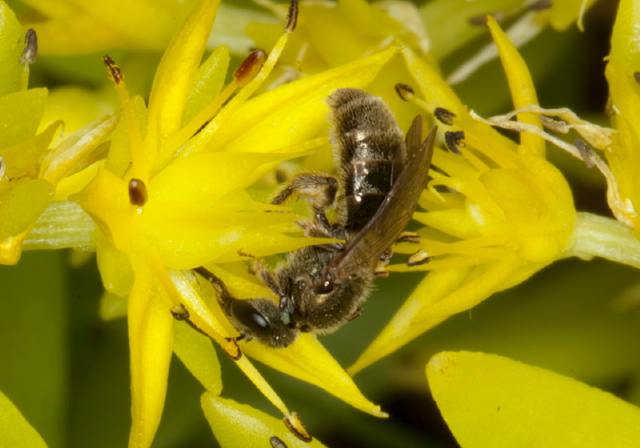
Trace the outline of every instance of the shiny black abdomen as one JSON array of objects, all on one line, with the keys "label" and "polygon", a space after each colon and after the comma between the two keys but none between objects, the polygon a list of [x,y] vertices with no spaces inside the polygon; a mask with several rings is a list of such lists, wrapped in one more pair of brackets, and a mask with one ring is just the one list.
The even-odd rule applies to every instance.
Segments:
[{"label": "shiny black abdomen", "polygon": [[360,231],[372,218],[402,170],[405,157],[405,146],[403,133],[397,125],[389,108],[380,97],[373,96],[359,89],[338,89],[327,100],[331,110],[333,126],[332,135],[336,152],[335,156],[340,168],[342,194],[344,195],[346,214],[345,230],[352,232]]}]

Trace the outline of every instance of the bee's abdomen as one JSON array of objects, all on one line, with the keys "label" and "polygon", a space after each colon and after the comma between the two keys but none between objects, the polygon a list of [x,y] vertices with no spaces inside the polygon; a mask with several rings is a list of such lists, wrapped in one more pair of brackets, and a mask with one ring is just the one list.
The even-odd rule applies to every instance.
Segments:
[{"label": "bee's abdomen", "polygon": [[332,137],[335,143],[336,158],[339,162],[341,169],[341,185],[346,203],[346,229],[353,231],[359,231],[371,220],[402,170],[405,156],[405,145],[403,135],[388,107],[381,98],[371,95],[360,89],[338,89],[327,100],[331,110],[333,121]]}]

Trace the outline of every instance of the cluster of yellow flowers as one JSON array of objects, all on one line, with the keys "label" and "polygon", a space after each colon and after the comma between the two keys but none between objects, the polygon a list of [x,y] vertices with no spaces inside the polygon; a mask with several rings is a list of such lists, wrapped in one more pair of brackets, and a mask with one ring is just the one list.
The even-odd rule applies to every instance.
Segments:
[{"label": "cluster of yellow flowers", "polygon": [[[550,25],[559,31],[578,21],[593,2],[496,0],[477,2],[435,0],[420,7],[397,0],[371,5],[362,0],[293,3],[292,7],[260,1],[271,13],[222,4],[217,0],[107,2],[29,1],[38,19],[25,10],[20,23],[6,2],[0,4],[0,264],[17,264],[24,250],[71,248],[95,253],[105,292],[101,309],[105,320],[127,315],[131,381],[131,447],[151,447],[163,413],[172,354],[176,355],[203,386],[202,408],[221,446],[319,446],[252,363],[253,359],[318,387],[363,411],[382,418],[387,414],[362,394],[351,376],[393,352],[455,314],[469,310],[494,294],[519,284],[559,259],[601,257],[640,269],[640,121],[640,29],[640,0],[621,0],[607,63],[612,129],[583,121],[567,109],[542,109],[526,64],[516,48]],[[282,162],[307,156],[307,169],[328,170],[327,96],[340,87],[364,88],[387,100],[403,130],[418,112],[438,124],[441,138],[435,150],[431,180],[415,212],[420,244],[398,244],[396,253],[420,253],[431,260],[418,266],[396,263],[388,271],[429,271],[388,323],[350,368],[345,370],[312,334],[303,334],[286,350],[233,339],[238,334],[218,305],[214,291],[190,270],[205,265],[239,298],[272,297],[270,291],[248,272],[244,253],[263,258],[327,241],[303,236],[296,223],[299,213],[264,213],[285,209],[264,202],[272,188],[267,179]],[[558,374],[492,355],[443,351],[427,365],[428,385],[460,446],[629,446],[640,438],[640,409]],[[104,57],[109,82],[99,90],[27,88],[30,68],[37,48],[50,62],[65,55],[125,49]],[[450,86],[496,55],[503,63],[515,112],[499,117],[481,118],[466,106]],[[607,197],[614,219],[576,211],[571,188],[562,173],[545,156],[548,141],[600,170],[607,183]],[[221,366],[209,338],[221,347],[279,411],[286,422],[222,396]],[[7,397],[0,394],[0,439],[23,441],[18,446],[47,446]],[[440,74],[437,62],[489,28],[494,43],[458,69],[447,82]],[[149,90],[136,74],[147,52],[164,51]],[[254,50],[230,73],[231,57],[245,52],[251,41],[270,52]],[[188,311],[191,323],[208,337],[171,317],[173,309]],[[490,11],[498,11],[513,25],[504,33]],[[571,145],[557,136],[570,130],[581,136]],[[497,129],[517,131],[515,142]],[[469,17],[484,26],[468,26]]]}]

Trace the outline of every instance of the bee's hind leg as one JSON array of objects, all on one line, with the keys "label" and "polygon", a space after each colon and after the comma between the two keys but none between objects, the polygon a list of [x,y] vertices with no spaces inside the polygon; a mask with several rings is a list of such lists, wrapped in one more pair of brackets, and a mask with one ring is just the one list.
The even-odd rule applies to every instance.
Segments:
[{"label": "bee's hind leg", "polygon": [[333,177],[326,175],[311,173],[304,173],[298,175],[288,184],[272,199],[271,203],[275,205],[280,205],[287,201],[292,195],[296,194],[308,202],[313,208],[316,220],[326,228],[330,227],[324,212],[327,208],[333,204],[338,190],[338,181]]}]

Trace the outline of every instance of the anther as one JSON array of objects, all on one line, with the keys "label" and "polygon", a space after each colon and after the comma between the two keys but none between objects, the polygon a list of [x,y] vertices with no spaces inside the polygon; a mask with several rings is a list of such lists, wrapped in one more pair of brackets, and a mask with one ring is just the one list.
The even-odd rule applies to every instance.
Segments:
[{"label": "anther", "polygon": [[396,91],[396,92],[400,98],[404,101],[408,101],[412,98],[415,93],[414,89],[410,86],[405,84],[399,83],[398,83],[394,86]]},{"label": "anther", "polygon": [[634,72],[633,77],[636,83],[639,84],[640,84],[640,72]]},{"label": "anther", "polygon": [[298,0],[292,0],[291,5],[290,3],[287,20],[285,27],[285,32],[290,33],[294,31],[296,27],[298,18]]},{"label": "anther", "polygon": [[114,60],[107,55],[103,56],[103,60],[109,72],[112,81],[118,84],[123,81],[123,76],[120,69],[116,64]]},{"label": "anther", "polygon": [[246,57],[235,71],[233,75],[237,83],[241,87],[249,83],[260,71],[267,57],[265,51],[259,49],[254,50]]},{"label": "anther", "polygon": [[35,63],[37,54],[38,47],[37,36],[36,32],[32,29],[28,29],[25,36],[25,43],[24,48],[22,54],[20,58],[20,62],[26,64],[31,64]]},{"label": "anther", "polygon": [[468,19],[468,23],[472,26],[476,26],[478,27],[482,26],[486,26],[488,22],[488,16],[492,17],[498,22],[502,21],[505,17],[505,13],[498,11],[494,11],[496,12],[491,12],[477,15],[473,16]]},{"label": "anther", "polygon": [[406,263],[410,267],[421,265],[430,262],[432,258],[427,252],[421,249],[414,253],[415,254],[410,255]]},{"label": "anther", "polygon": [[463,131],[447,131],[444,136],[445,142],[450,151],[456,154],[460,155],[461,153],[460,148],[465,147],[464,140],[465,135]]},{"label": "anther", "polygon": [[129,181],[128,190],[130,202],[133,206],[142,206],[146,203],[148,199],[148,195],[147,191],[146,186],[143,181],[138,179],[133,178]]},{"label": "anther", "polygon": [[595,166],[594,151],[592,147],[585,141],[582,139],[576,138],[573,143],[578,150],[583,160],[588,168]]},{"label": "anther", "polygon": [[312,437],[307,431],[296,412],[292,412],[283,418],[284,423],[291,433],[292,433],[301,440],[308,443],[312,441]]},{"label": "anther", "polygon": [[272,436],[269,440],[272,448],[288,448],[286,444],[279,438],[276,436]]},{"label": "anther", "polygon": [[552,0],[538,0],[528,5],[527,8],[531,11],[539,11],[546,10],[552,8],[553,4]]},{"label": "anther", "polygon": [[448,125],[452,125],[453,123],[453,119],[457,116],[453,112],[447,109],[440,107],[436,107],[434,111],[434,114],[435,118],[444,124]]}]

